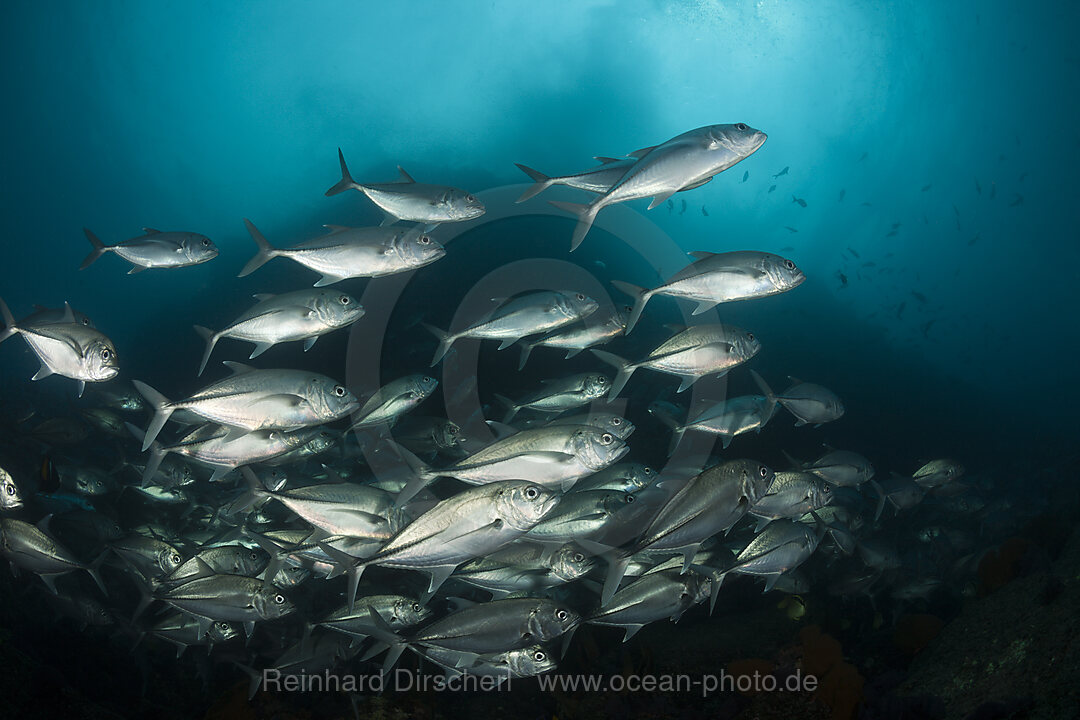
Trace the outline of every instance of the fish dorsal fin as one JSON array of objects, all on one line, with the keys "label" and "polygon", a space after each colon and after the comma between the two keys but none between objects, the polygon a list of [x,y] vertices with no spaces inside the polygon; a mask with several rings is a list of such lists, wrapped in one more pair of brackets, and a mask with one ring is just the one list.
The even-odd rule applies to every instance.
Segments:
[{"label": "fish dorsal fin", "polygon": [[397,168],[399,172],[400,177],[399,182],[408,183],[415,183],[415,180],[399,165]]},{"label": "fish dorsal fin", "polygon": [[681,333],[687,330],[689,328],[685,324],[675,323],[669,323],[662,326],[666,329],[676,334]]},{"label": "fish dorsal fin", "polygon": [[604,164],[608,164],[617,162],[621,162],[622,159],[603,156],[594,156],[593,160],[594,159]]},{"label": "fish dorsal fin", "polygon": [[36,527],[43,533],[51,536],[50,531],[50,524],[53,514],[51,513],[42,518],[36,523]]},{"label": "fish dorsal fin", "polygon": [[147,227],[142,228],[143,232],[147,235],[151,235],[160,234],[161,232],[160,230]]},{"label": "fish dorsal fin", "polygon": [[631,157],[633,158],[640,159],[644,157],[650,153],[657,146],[651,146],[642,148],[628,154],[627,157]]},{"label": "fish dorsal fin", "polygon": [[223,365],[231,371],[233,375],[237,375],[254,371],[254,367],[241,363],[233,361],[223,361]]},{"label": "fish dorsal fin", "polygon": [[75,319],[73,311],[69,303],[65,300],[64,308],[63,323],[74,323]]},{"label": "fish dorsal fin", "polygon": [[251,296],[259,302],[263,302],[271,299],[275,297],[275,294],[263,293],[258,293]]},{"label": "fish dorsal fin", "polygon": [[791,383],[796,384],[803,384],[804,381],[794,376],[789,375],[788,378]]},{"label": "fish dorsal fin", "polygon": [[330,235],[331,234],[342,232],[351,229],[347,226],[328,224],[322,226],[331,231]]},{"label": "fish dorsal fin", "polygon": [[692,251],[687,254],[696,259],[697,260],[702,260],[713,256],[718,253],[714,253],[706,251]]}]

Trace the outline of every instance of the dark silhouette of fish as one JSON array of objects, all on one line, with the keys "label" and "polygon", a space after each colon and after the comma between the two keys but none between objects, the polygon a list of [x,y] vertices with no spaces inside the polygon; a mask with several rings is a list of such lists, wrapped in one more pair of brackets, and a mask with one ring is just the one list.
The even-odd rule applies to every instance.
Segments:
[{"label": "dark silhouette of fish", "polygon": [[855,258],[860,259],[859,255],[853,248],[849,247],[847,249]]},{"label": "dark silhouette of fish", "polygon": [[702,205],[701,208],[702,215],[708,217],[709,215],[704,205]]},{"label": "dark silhouette of fish", "polygon": [[805,200],[792,195],[793,199],[793,203],[797,203],[804,208],[808,206]]},{"label": "dark silhouette of fish", "polygon": [[897,319],[900,319],[903,312],[906,306],[906,301],[904,301],[899,304],[897,311],[897,316],[896,314]]},{"label": "dark silhouette of fish", "polygon": [[960,212],[956,205],[954,204],[953,203],[952,208],[956,216],[959,217],[960,213]]},{"label": "dark silhouette of fish", "polygon": [[671,213],[674,207],[674,203],[670,198],[667,202],[667,207],[669,211],[669,215]]},{"label": "dark silhouette of fish", "polygon": [[911,291],[911,295],[917,299],[921,304],[925,304],[927,301],[926,297],[920,293],[915,291]]},{"label": "dark silhouette of fish", "polygon": [[924,192],[928,191],[932,188],[932,184],[927,184],[921,188],[921,191]]},{"label": "dark silhouette of fish", "polygon": [[838,196],[838,202],[842,202],[843,201],[846,194],[846,189],[841,189]]},{"label": "dark silhouette of fish", "polygon": [[787,246],[783,248],[780,250],[783,252],[793,251],[795,247],[791,246]]},{"label": "dark silhouette of fish", "polygon": [[980,238],[980,234],[976,232],[976,235],[967,243],[969,247],[970,246],[974,245]]},{"label": "dark silhouette of fish", "polygon": [[749,176],[749,171],[745,171],[741,182],[745,183],[748,180]]},{"label": "dark silhouette of fish", "polygon": [[1019,182],[1023,182],[1026,177],[1027,177],[1029,173],[1028,172],[1024,172],[1020,175],[1019,180]]},{"label": "dark silhouette of fish", "polygon": [[930,328],[934,322],[936,322],[937,318],[934,318],[921,325],[921,327],[924,337],[928,338],[928,333]]},{"label": "dark silhouette of fish", "polygon": [[797,229],[789,226],[783,226],[792,233],[797,233],[798,231]]},{"label": "dark silhouette of fish", "polygon": [[787,175],[789,170],[789,166],[785,166],[780,172],[772,176],[774,180],[775,179],[781,176]]},{"label": "dark silhouette of fish", "polygon": [[680,216],[684,214],[686,210],[687,205],[685,199],[682,199],[681,204]]},{"label": "dark silhouette of fish", "polygon": [[846,287],[848,283],[848,279],[846,275],[842,271],[838,271],[837,274],[838,279],[841,281],[841,288]]},{"label": "dark silhouette of fish", "polygon": [[875,267],[876,263],[872,261],[868,261],[864,263],[860,266],[864,268]]},{"label": "dark silhouette of fish", "polygon": [[864,202],[860,204],[860,205],[864,207],[870,207],[872,206],[870,202]]},{"label": "dark silhouette of fish", "polygon": [[859,157],[858,162],[861,162],[865,160],[868,156],[868,151],[864,151],[862,155]]},{"label": "dark silhouette of fish", "polygon": [[898,235],[898,230],[893,229],[889,231],[886,235],[887,239],[895,236]]},{"label": "dark silhouette of fish", "polygon": [[996,182],[992,180],[991,184],[991,188],[989,197],[992,201],[996,196]]},{"label": "dark silhouette of fish", "polygon": [[772,193],[776,188],[777,187],[775,184],[773,186],[772,184],[767,192],[769,193]]},{"label": "dark silhouette of fish", "polygon": [[1009,207],[1015,207],[1024,204],[1024,196],[1018,193],[1014,193],[1015,196],[1013,201],[1009,203]]},{"label": "dark silhouette of fish", "polygon": [[981,195],[982,191],[981,186],[977,178],[975,178],[975,186],[977,193],[977,194]]}]

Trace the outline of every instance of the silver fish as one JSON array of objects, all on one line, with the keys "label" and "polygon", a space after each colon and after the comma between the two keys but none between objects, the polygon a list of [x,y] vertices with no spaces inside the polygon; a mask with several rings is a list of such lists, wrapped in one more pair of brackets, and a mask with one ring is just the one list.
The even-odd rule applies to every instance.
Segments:
[{"label": "silver fish", "polygon": [[255,358],[277,343],[305,340],[304,347],[306,353],[321,335],[348,326],[363,316],[365,310],[351,295],[323,290],[303,290],[279,295],[263,294],[255,295],[257,304],[220,331],[214,332],[204,327],[194,326],[207,343],[198,374],[201,375],[217,342],[225,337],[256,343],[249,358]]},{"label": "silver fish", "polygon": [[716,174],[733,166],[755,152],[768,139],[764,133],[741,123],[725,125],[711,125],[686,132],[655,147],[636,162],[612,188],[587,205],[555,201],[551,203],[557,207],[576,214],[579,219],[573,235],[571,250],[575,249],[587,234],[599,210],[611,204],[652,196],[651,209],[663,203],[680,190],[706,183]]},{"label": "silver fish", "polygon": [[616,397],[636,370],[645,368],[677,376],[682,379],[678,392],[684,391],[700,378],[712,374],[719,376],[754,357],[761,349],[760,343],[753,334],[738,327],[716,323],[693,326],[677,334],[656,348],[644,359],[638,362],[629,362],[614,354],[594,349],[590,351],[603,361],[617,368],[618,372],[609,394],[610,399]]},{"label": "silver fish", "polygon": [[66,306],[65,322],[27,327],[17,326],[7,305],[0,298],[0,309],[6,328],[0,332],[0,343],[18,333],[23,337],[42,363],[41,367],[32,379],[39,380],[55,373],[78,381],[80,398],[87,382],[101,382],[113,379],[119,372],[116,350],[111,340],[98,331],[75,321],[70,306]]},{"label": "silver fish", "polygon": [[109,594],[98,572],[104,553],[89,565],[80,562],[68,549],[62,546],[43,529],[20,520],[0,517],[0,554],[14,565],[38,574],[55,595],[55,578],[60,575],[81,570],[89,573],[105,595]]},{"label": "silver fish", "polygon": [[587,317],[598,309],[598,302],[581,293],[570,291],[540,291],[526,294],[502,303],[488,318],[457,332],[446,332],[425,323],[425,327],[440,341],[430,365],[435,366],[458,339],[464,338],[501,340],[500,350],[505,349],[524,337],[557,329]]},{"label": "silver fish", "polygon": [[591,314],[582,324],[575,324],[563,329],[557,330],[531,342],[522,340],[518,343],[522,349],[518,370],[523,369],[533,349],[540,346],[567,350],[566,359],[572,358],[585,349],[605,343],[623,334],[627,323],[625,314],[619,311],[614,311],[603,317],[598,317],[599,313]]},{"label": "silver fish", "polygon": [[83,229],[93,248],[81,264],[79,270],[86,269],[105,253],[110,251],[115,253],[133,265],[128,274],[134,274],[149,268],[179,268],[204,263],[217,257],[220,251],[208,237],[193,232],[164,232],[149,228],[143,228],[144,235],[110,246],[105,246],[88,228]]},{"label": "silver fish", "polygon": [[172,413],[181,409],[188,410],[205,419],[239,430],[230,432],[233,439],[249,431],[273,429],[290,430],[332,421],[343,417],[357,408],[359,403],[350,391],[326,376],[299,370],[257,370],[241,364],[225,362],[233,372],[232,376],[208,386],[184,400],[170,401],[145,383],[133,381],[136,388],[154,408],[155,414],[147,430],[142,447],[144,451],[149,448]]},{"label": "silver fish", "polygon": [[776,397],[778,402],[796,417],[796,426],[811,424],[815,426],[838,419],[843,416],[845,410],[842,401],[833,392],[822,386],[805,382],[790,376],[793,385]]},{"label": "silver fish", "polygon": [[676,623],[686,610],[709,596],[710,579],[695,572],[683,573],[678,569],[647,574],[619,591],[603,603],[599,609],[585,618],[585,623],[625,628],[624,643],[647,624],[667,617]]},{"label": "silver fish", "polygon": [[387,222],[402,220],[431,224],[470,220],[485,214],[484,205],[470,193],[453,187],[418,183],[398,165],[400,178],[398,182],[377,184],[360,184],[354,181],[349,172],[342,152],[339,147],[339,160],[342,179],[326,192],[326,196],[332,196],[350,189],[355,189],[367,195],[386,215]]},{"label": "silver fish", "polygon": [[498,394],[494,396],[507,407],[508,411],[502,422],[509,423],[521,409],[558,414],[585,405],[606,395],[611,385],[610,377],[594,373],[581,373],[568,377],[541,381],[545,384],[542,389],[515,401]]},{"label": "silver fish", "polygon": [[622,281],[611,281],[614,286],[634,299],[634,305],[627,322],[626,333],[633,330],[647,302],[657,294],[693,300],[698,303],[692,314],[697,315],[707,311],[721,303],[768,296],[788,291],[805,281],[805,276],[793,261],[767,252],[749,251],[735,251],[722,253],[690,252],[695,261],[658,287],[647,289]]},{"label": "silver fish", "polygon": [[389,383],[374,394],[358,409],[349,429],[354,429],[384,424],[392,424],[405,413],[413,409],[431,395],[439,384],[435,378],[419,374],[414,374],[403,377]]},{"label": "silver fish", "polygon": [[238,277],[247,276],[275,257],[286,257],[322,275],[313,287],[323,287],[349,278],[378,277],[408,271],[431,264],[445,255],[445,249],[419,228],[402,228],[398,227],[352,228],[341,226],[328,226],[330,233],[287,248],[274,248],[251,222],[245,219],[246,226],[258,248],[257,254],[244,266]]}]

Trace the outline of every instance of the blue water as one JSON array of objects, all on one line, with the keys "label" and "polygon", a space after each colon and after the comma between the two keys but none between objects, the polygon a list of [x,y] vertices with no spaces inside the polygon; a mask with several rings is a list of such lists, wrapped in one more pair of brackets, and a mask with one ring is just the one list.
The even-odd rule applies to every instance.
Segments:
[{"label": "blue water", "polygon": [[[436,341],[418,325],[459,326],[492,295],[542,287],[583,289],[605,303],[625,303],[611,280],[654,286],[689,262],[686,251],[765,250],[793,258],[809,279],[786,294],[722,306],[715,318],[753,330],[764,348],[749,365],[780,389],[789,375],[826,385],[844,399],[846,416],[821,428],[796,428],[785,411],[760,434],[736,438],[726,457],[754,457],[777,469],[820,454],[822,443],[866,454],[881,480],[943,455],[960,461],[994,513],[952,518],[936,504],[882,520],[912,567],[914,517],[968,530],[982,551],[1073,496],[1080,396],[1074,370],[1080,346],[1080,232],[1076,230],[1080,4],[1074,2],[787,0],[575,0],[539,2],[6,2],[0,15],[0,179],[0,295],[18,316],[68,301],[115,341],[124,380],[141,379],[175,399],[224,374],[218,361],[246,359],[251,345],[223,339],[204,378],[194,377],[204,347],[192,324],[220,328],[251,306],[250,295],[306,289],[317,276],[281,258],[242,279],[235,276],[256,251],[242,221],[249,217],[274,245],[287,246],[323,233],[323,224],[365,226],[382,220],[375,206],[357,191],[323,196],[339,178],[338,147],[358,181],[392,182],[400,165],[419,181],[462,187],[482,197],[490,212],[477,223],[434,230],[449,255],[408,277],[346,281],[334,286],[361,299],[369,313],[351,331],[328,334],[306,355],[297,342],[275,347],[253,362],[260,367],[306,367],[344,381],[364,400],[382,381],[429,371],[443,383],[422,411],[437,415],[472,373],[480,380],[465,405],[499,418],[494,393],[525,396],[545,378],[607,368],[586,352],[566,362],[558,351],[538,348],[521,374],[517,348],[497,353],[492,343],[460,343],[443,367],[428,368]],[[198,695],[191,654],[175,667],[133,656],[124,631],[137,597],[133,585],[109,583],[123,620],[111,643],[36,614],[31,572],[0,585],[0,645],[13,708],[82,704],[85,696],[122,710],[172,703],[172,716],[200,716],[211,695]],[[556,188],[521,206],[511,203],[529,184],[514,162],[555,175],[585,170],[596,156],[620,156],[703,125],[740,121],[769,136],[758,152],[705,185],[647,212],[648,199],[604,209],[581,248],[568,252],[575,219],[547,204],[548,199],[586,201],[581,192]],[[142,227],[199,232],[215,240],[221,255],[205,265],[127,275],[128,264],[110,253],[82,272],[87,227],[109,244],[140,235]],[[21,338],[0,343],[0,412],[30,404],[40,418],[75,416],[75,382],[58,376],[31,383],[39,364]],[[688,403],[670,376],[636,373],[616,407],[638,424],[627,459],[663,465],[671,432],[645,410],[656,399]],[[868,662],[879,623],[818,592],[813,605],[844,615],[844,652],[869,678],[893,666]],[[638,330],[608,348],[637,359],[664,340],[687,309],[668,297],[651,300]],[[745,612],[776,604],[748,582],[726,591],[719,613],[746,634]],[[0,438],[6,467],[35,482],[43,450],[17,435]],[[78,452],[104,469],[113,468],[118,445],[92,436]],[[224,661],[207,672],[220,699],[247,680]],[[688,625],[709,643],[732,627],[700,610]],[[265,667],[272,652],[256,643],[227,657]],[[725,381],[732,395],[757,391],[741,367]],[[704,668],[737,656],[710,646]],[[748,657],[777,657],[767,638]],[[549,698],[525,709],[527,718],[554,706]],[[713,438],[688,436],[687,443],[706,451]],[[306,599],[332,599],[309,584]]]}]

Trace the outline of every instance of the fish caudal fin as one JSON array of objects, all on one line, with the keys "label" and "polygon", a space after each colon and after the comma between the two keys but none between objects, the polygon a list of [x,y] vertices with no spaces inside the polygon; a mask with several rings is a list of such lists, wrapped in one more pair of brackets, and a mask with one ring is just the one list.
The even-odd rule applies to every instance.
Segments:
[{"label": "fish caudal fin", "polygon": [[613,280],[612,284],[615,288],[634,299],[634,305],[628,318],[626,328],[623,334],[629,334],[635,326],[639,319],[646,304],[652,296],[652,291],[627,282]]},{"label": "fish caudal fin", "polygon": [[171,407],[169,400],[148,385],[138,380],[133,380],[132,383],[139,392],[153,407],[155,413],[144,436],[141,450],[145,452],[153,442],[173,412],[175,408]]},{"label": "fish caudal fin", "polygon": [[350,174],[341,149],[338,149],[341,172],[342,176],[341,180],[325,192],[325,196],[332,196],[353,188],[358,188],[358,184],[353,179]]},{"label": "fish caudal fin", "polygon": [[17,329],[15,320],[9,308],[1,297],[0,300],[0,309],[5,327],[0,333],[0,343],[17,333]]},{"label": "fish caudal fin", "polygon": [[520,408],[514,401],[507,397],[497,393],[494,395],[495,399],[509,409],[502,421],[503,424],[509,424],[514,419]]},{"label": "fish caudal fin", "polygon": [[532,198],[552,185],[552,178],[538,171],[519,163],[515,163],[517,167],[529,176],[534,181],[534,185],[525,191],[515,202],[520,203]]},{"label": "fish caudal fin", "polygon": [[605,351],[593,349],[589,350],[602,361],[616,368],[618,371],[608,394],[609,398],[616,398],[628,381],[636,368],[636,367],[615,354]]},{"label": "fish caudal fin", "polygon": [[272,247],[266,239],[250,220],[245,218],[244,223],[253,239],[258,247],[258,251],[254,257],[246,264],[238,275],[238,277],[244,277],[250,274],[259,268],[268,261],[281,254],[280,250]]},{"label": "fish caudal fin", "polygon": [[439,344],[433,356],[430,366],[434,367],[446,354],[449,350],[455,339],[454,337],[438,328],[425,323],[420,324],[439,340]]},{"label": "fish caudal fin", "polygon": [[582,242],[590,230],[599,208],[598,203],[583,204],[560,201],[549,201],[552,205],[560,209],[578,215],[578,223],[572,236],[571,251],[575,250]]},{"label": "fish caudal fin", "polygon": [[206,347],[197,375],[201,376],[204,371],[213,350],[219,338],[219,336],[209,329],[202,326],[195,325],[193,329],[203,338],[206,343]]},{"label": "fish caudal fin", "polygon": [[84,227],[83,231],[93,247],[91,251],[82,262],[79,268],[81,270],[85,269],[92,264],[106,252],[110,249],[102,243],[92,231]]}]

